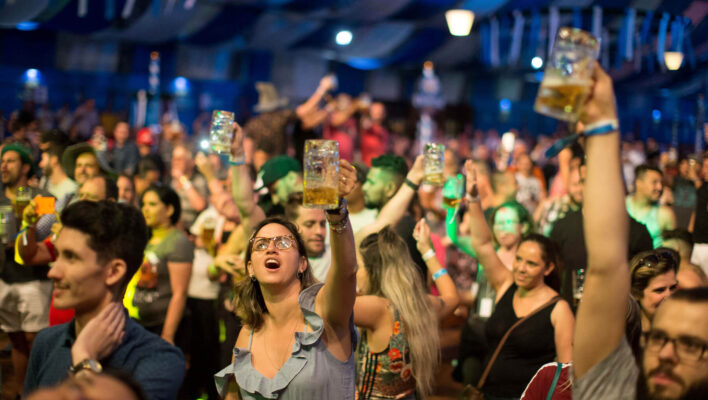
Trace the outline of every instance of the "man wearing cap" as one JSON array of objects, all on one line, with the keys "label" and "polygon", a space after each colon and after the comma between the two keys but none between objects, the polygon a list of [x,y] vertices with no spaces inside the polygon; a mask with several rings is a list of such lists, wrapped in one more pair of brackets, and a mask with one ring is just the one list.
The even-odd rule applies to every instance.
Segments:
[{"label": "man wearing cap", "polygon": [[281,215],[285,212],[284,207],[290,195],[295,192],[302,190],[302,180],[300,163],[292,157],[281,155],[272,158],[265,163],[259,171],[256,192],[261,192],[267,187],[268,193],[261,197],[258,205],[263,209],[267,216]]},{"label": "man wearing cap", "polygon": [[365,181],[370,168],[360,161],[352,163],[356,171],[357,177],[357,182],[354,188],[346,198],[348,210],[353,232],[355,234],[363,227],[372,223],[376,220],[378,214],[378,210],[374,208],[367,208],[365,205],[365,197],[363,189],[363,185]]},{"label": "man wearing cap", "polygon": [[149,128],[142,128],[137,132],[136,142],[138,149],[140,157],[145,157],[152,153],[152,147],[154,144],[154,139],[152,130]]},{"label": "man wearing cap", "polygon": [[[28,268],[18,264],[15,260],[14,239],[8,243],[2,243],[5,247],[3,267],[0,273],[0,330],[7,332],[12,344],[12,359],[16,387],[21,388],[24,382],[28,358],[36,333],[48,325],[48,313],[52,284],[47,278],[48,266],[41,266]],[[0,206],[12,206],[15,202],[18,188],[24,187],[31,199],[37,195],[50,196],[49,194],[36,188],[28,187],[27,182],[33,171],[33,163],[30,149],[18,143],[3,146],[1,153],[0,177],[5,190],[0,191]],[[49,228],[36,233],[43,238],[49,235]],[[14,218],[16,222],[21,218],[20,214]],[[11,233],[13,238],[19,229]]]},{"label": "man wearing cap", "polygon": [[102,174],[115,178],[115,173],[108,167],[106,162],[98,155],[93,147],[87,143],[80,143],[68,147],[65,151],[62,157],[62,165],[66,173],[80,186],[91,177]]}]

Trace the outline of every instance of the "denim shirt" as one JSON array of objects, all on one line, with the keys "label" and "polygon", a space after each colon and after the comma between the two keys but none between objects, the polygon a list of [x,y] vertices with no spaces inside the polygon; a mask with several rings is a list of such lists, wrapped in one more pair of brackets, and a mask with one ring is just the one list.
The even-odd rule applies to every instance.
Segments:
[{"label": "denim shirt", "polygon": [[[185,373],[185,361],[182,352],[156,335],[147,331],[135,321],[129,318],[126,311],[125,335],[119,347],[105,359],[99,360],[104,368],[108,367],[129,373],[141,386],[149,399],[175,399]],[[38,388],[56,385],[67,378],[69,369],[72,364],[71,348],[76,339],[74,319],[67,323],[47,328],[39,332],[34,342],[30,356],[24,388],[25,396]]]}]

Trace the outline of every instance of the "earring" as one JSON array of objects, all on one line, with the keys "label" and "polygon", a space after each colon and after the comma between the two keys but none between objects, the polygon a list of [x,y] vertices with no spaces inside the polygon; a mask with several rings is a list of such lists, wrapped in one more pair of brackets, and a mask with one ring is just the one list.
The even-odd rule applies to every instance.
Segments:
[{"label": "earring", "polygon": [[303,277],[304,273],[303,275],[303,272],[299,271],[297,273],[298,280],[302,281]]},{"label": "earring", "polygon": [[256,275],[251,275],[250,278],[253,283],[256,283],[257,281],[256,277],[254,276]]}]

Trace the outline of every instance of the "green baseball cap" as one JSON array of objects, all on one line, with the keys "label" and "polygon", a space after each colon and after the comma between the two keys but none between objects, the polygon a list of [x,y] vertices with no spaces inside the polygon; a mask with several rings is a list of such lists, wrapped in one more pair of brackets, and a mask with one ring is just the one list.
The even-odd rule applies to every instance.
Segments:
[{"label": "green baseball cap", "polygon": [[262,182],[262,186],[255,190],[258,191],[284,177],[290,172],[300,172],[302,168],[300,164],[297,160],[290,156],[280,155],[267,160],[260,169],[258,175]]},{"label": "green baseball cap", "polygon": [[22,162],[30,165],[30,172],[29,176],[34,175],[36,171],[36,167],[33,160],[31,149],[24,145],[19,143],[11,143],[3,146],[1,152],[0,157],[8,151],[14,151],[19,154]]}]

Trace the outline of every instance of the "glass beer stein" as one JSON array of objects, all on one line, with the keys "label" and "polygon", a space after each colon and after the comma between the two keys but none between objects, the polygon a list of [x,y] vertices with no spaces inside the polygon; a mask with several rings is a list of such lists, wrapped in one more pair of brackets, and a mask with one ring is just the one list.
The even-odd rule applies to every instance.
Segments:
[{"label": "glass beer stein", "polygon": [[305,144],[304,169],[304,193],[303,206],[308,208],[333,209],[339,207],[338,188],[339,158],[339,145],[337,141],[331,140],[307,140]]},{"label": "glass beer stein", "polygon": [[229,154],[230,150],[233,131],[234,113],[228,111],[216,110],[212,114],[212,118],[209,132],[210,142],[210,146],[213,152],[220,154]]},{"label": "glass beer stein", "polygon": [[14,210],[18,221],[22,221],[23,213],[26,206],[28,206],[31,199],[31,194],[28,187],[21,186],[17,188],[16,195],[14,202]]},{"label": "glass beer stein", "polygon": [[535,101],[534,110],[539,113],[554,118],[570,122],[575,122],[579,119],[580,109],[587,98],[591,89],[592,79],[592,70],[599,53],[599,40],[589,33],[579,29],[567,27],[561,27],[558,32],[550,57],[546,65],[543,78]]},{"label": "glass beer stein", "polygon": [[444,155],[445,147],[443,144],[433,143],[426,143],[424,147],[424,157],[423,162],[424,176],[423,183],[436,186],[443,186],[445,182],[443,173],[444,171]]}]

